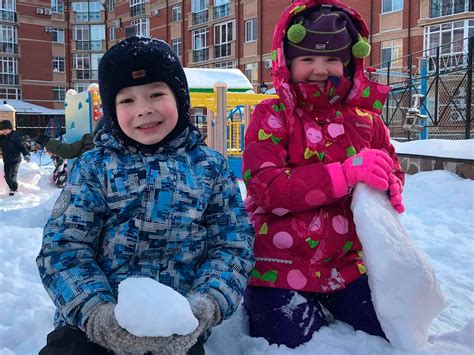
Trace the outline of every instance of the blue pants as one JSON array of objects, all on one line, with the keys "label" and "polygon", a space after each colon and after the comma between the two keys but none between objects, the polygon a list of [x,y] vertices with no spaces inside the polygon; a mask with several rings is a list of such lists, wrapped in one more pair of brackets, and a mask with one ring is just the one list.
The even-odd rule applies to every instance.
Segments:
[{"label": "blue pants", "polygon": [[361,330],[369,334],[386,338],[378,320],[372,303],[367,276],[363,275],[348,285],[344,289],[330,293],[314,293],[263,287],[248,287],[244,295],[244,305],[249,317],[249,331],[251,337],[263,337],[271,344],[282,344],[294,348],[310,340],[314,332],[329,324],[321,306],[322,305],[332,314],[335,319],[347,323],[357,330]]}]

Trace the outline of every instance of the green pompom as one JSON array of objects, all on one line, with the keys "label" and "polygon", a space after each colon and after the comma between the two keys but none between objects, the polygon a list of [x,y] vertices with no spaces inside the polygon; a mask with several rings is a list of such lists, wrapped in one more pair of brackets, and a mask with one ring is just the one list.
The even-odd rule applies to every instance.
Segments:
[{"label": "green pompom", "polygon": [[288,29],[287,36],[290,42],[295,43],[295,44],[301,42],[305,37],[307,32],[305,28],[302,24],[298,23],[299,24],[294,24]]},{"label": "green pompom", "polygon": [[366,38],[360,37],[360,33],[359,35],[359,39],[352,47],[352,53],[354,57],[359,58],[364,58],[370,55],[371,47]]}]

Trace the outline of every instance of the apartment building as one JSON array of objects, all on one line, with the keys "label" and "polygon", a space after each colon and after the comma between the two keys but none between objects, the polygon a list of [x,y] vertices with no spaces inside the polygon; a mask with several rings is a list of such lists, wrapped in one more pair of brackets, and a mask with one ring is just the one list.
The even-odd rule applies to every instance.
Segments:
[{"label": "apartment building", "polygon": [[[108,48],[134,31],[140,35],[157,37],[167,41],[179,56],[184,66],[214,68],[239,68],[245,73],[258,92],[272,86],[270,73],[271,65],[270,55],[274,28],[281,11],[292,1],[288,0],[104,0],[100,1],[84,0],[33,0],[29,1],[3,0],[0,6],[0,54],[2,63],[0,77],[0,99],[19,99],[50,108],[62,108],[67,89],[85,90],[90,83],[97,81],[98,61]],[[444,43],[443,54],[451,54],[466,50],[465,46],[453,44],[455,40],[474,35],[474,6],[472,0],[345,0],[348,4],[359,10],[365,19],[372,34],[370,40],[373,49],[367,64],[382,68],[389,62],[400,71],[407,70],[408,63],[405,56]]]}]

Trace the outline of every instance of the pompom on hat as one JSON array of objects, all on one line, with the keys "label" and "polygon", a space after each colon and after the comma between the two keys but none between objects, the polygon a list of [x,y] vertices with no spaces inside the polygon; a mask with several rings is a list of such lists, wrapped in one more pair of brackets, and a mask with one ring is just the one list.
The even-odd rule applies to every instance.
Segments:
[{"label": "pompom on hat", "polygon": [[316,55],[336,57],[340,59],[346,66],[350,63],[352,56],[359,58],[366,58],[370,53],[370,45],[366,38],[362,37],[348,14],[341,10],[333,9],[331,5],[323,5],[315,9],[311,9],[304,13],[295,16],[286,34],[285,47],[285,56],[288,61],[300,56],[312,56]]}]

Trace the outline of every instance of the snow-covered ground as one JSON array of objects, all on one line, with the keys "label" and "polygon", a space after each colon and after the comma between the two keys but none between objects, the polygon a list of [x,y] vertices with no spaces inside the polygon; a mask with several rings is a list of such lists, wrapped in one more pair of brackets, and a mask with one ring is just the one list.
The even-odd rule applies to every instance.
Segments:
[{"label": "snow-covered ground", "polygon": [[[404,198],[407,210],[401,217],[402,222],[418,247],[430,257],[440,284],[448,299],[449,304],[431,324],[428,348],[416,354],[474,354],[474,280],[472,276],[474,269],[474,247],[473,243],[474,227],[474,181],[462,179],[446,171],[433,171],[407,176]],[[50,160],[43,156],[41,161],[35,156],[32,163],[22,163],[19,172],[19,193],[13,197],[7,196],[8,190],[3,179],[3,163],[0,159],[0,355],[24,355],[37,354],[39,349],[45,344],[46,334],[52,330],[54,306],[41,284],[35,263],[35,259],[41,244],[42,230],[60,190],[51,184],[52,165],[42,165]],[[414,354],[393,349],[386,341],[359,331],[355,332],[350,326],[339,322],[323,328],[313,336],[311,341],[295,349],[268,345],[264,339],[247,337],[246,315],[240,307],[234,316],[215,329],[206,346],[206,354],[213,355],[313,354],[317,353],[343,355],[356,354]],[[463,157],[467,156],[465,152],[458,152]]]}]

